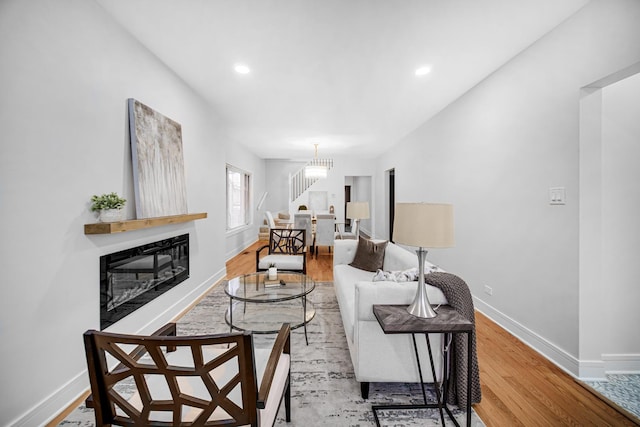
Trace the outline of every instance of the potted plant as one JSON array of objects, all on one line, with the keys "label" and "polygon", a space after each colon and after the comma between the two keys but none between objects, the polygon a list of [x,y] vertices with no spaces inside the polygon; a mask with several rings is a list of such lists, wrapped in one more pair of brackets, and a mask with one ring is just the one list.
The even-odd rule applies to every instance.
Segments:
[{"label": "potted plant", "polygon": [[114,192],[106,194],[99,195],[93,195],[91,198],[92,205],[90,210],[99,212],[99,221],[104,222],[116,222],[122,220],[123,208],[126,202],[126,199],[120,197]]},{"label": "potted plant", "polygon": [[275,263],[271,263],[269,264],[268,273],[268,279],[271,280],[276,280],[277,278],[277,268]]}]

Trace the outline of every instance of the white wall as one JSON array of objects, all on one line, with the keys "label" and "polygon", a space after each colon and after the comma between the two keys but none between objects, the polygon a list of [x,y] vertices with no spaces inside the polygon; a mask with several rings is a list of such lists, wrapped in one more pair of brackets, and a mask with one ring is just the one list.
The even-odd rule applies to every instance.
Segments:
[{"label": "white wall", "polygon": [[[1,374],[0,425],[40,425],[88,387],[81,333],[90,328],[99,328],[99,256],[133,246],[188,232],[191,239],[191,278],[112,327],[116,330],[148,332],[171,318],[224,273],[224,210],[219,208],[219,199],[224,197],[225,134],[222,124],[206,104],[166,67],[111,20],[97,4],[81,0],[35,1],[4,1],[0,3],[0,127],[2,131],[0,150],[0,229],[3,281],[0,300],[0,368]],[[96,221],[87,207],[91,194],[117,191],[129,200],[128,216],[132,216],[133,196],[127,126],[127,101],[131,96],[182,124],[189,211],[209,213],[209,219],[113,235],[84,236],[83,224]]]},{"label": "white wall", "polygon": [[[267,185],[267,190],[269,194],[265,202],[265,209],[275,214],[279,212],[288,212],[290,203],[289,200],[289,175],[295,173],[305,165],[305,162],[280,159],[267,159],[265,162],[265,170]],[[305,204],[308,202],[305,199]]]},{"label": "white wall", "polygon": [[[395,167],[397,202],[414,201],[449,202],[454,204],[456,227],[456,248],[430,251],[430,259],[464,278],[470,286],[478,307],[570,372],[578,372],[578,315],[579,277],[578,273],[579,89],[593,81],[640,60],[640,2],[627,0],[606,1],[596,0],[512,60],[431,120],[427,122],[378,159],[375,196],[380,201],[384,196],[384,171]],[[559,206],[549,205],[549,187],[566,187],[567,204]],[[376,203],[376,225],[384,230],[386,221],[383,203]],[[494,288],[492,297],[482,292],[485,284]]]}]

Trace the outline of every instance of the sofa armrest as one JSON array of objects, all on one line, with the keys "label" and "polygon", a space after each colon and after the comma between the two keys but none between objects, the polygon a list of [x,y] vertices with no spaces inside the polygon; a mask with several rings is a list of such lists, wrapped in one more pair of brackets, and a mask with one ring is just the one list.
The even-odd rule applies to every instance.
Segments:
[{"label": "sofa armrest", "polygon": [[357,248],[358,242],[357,240],[335,240],[334,244],[334,248],[333,265],[350,264],[353,260],[355,256]]},{"label": "sofa armrest", "polygon": [[[377,282],[361,281],[356,283],[355,288],[355,309],[356,321],[376,321],[373,311],[373,304],[411,304],[416,294],[417,282],[397,282],[383,281]],[[427,287],[427,295],[431,304],[447,304],[447,300],[441,290],[428,284]]]}]

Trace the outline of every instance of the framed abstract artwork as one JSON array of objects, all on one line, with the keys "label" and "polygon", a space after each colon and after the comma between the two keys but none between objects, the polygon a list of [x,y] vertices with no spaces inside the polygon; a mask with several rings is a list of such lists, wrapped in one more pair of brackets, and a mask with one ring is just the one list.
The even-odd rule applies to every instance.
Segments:
[{"label": "framed abstract artwork", "polygon": [[134,99],[128,99],[128,105],[134,186],[136,209],[136,218],[141,219],[184,214],[188,214],[184,163],[183,154],[181,125],[138,101]]}]

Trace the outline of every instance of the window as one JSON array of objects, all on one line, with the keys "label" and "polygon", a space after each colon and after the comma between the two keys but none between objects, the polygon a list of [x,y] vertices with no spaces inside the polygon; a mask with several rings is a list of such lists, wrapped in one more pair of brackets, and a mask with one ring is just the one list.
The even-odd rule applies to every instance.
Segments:
[{"label": "window", "polygon": [[228,164],[226,170],[227,184],[226,188],[227,204],[227,230],[233,230],[250,224],[250,185],[251,181],[250,174]]}]

